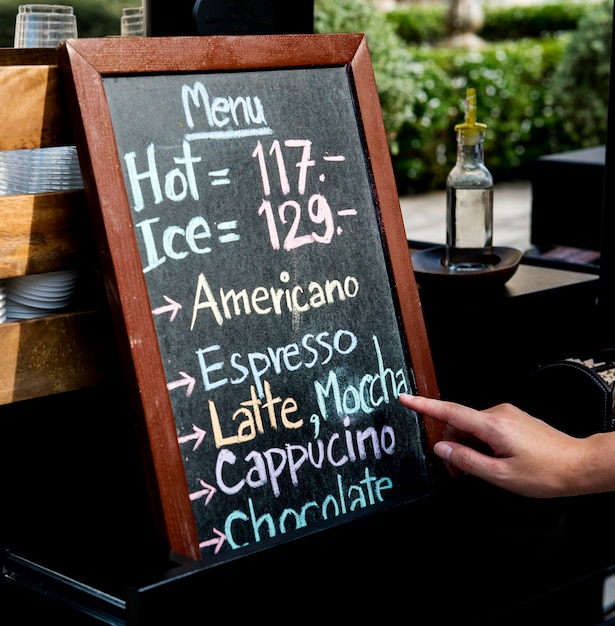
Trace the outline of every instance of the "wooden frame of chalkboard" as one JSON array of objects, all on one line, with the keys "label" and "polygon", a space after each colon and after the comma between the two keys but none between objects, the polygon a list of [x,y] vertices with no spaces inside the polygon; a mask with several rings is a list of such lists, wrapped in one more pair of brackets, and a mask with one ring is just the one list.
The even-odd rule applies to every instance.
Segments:
[{"label": "wooden frame of chalkboard", "polygon": [[431,494],[430,447],[441,435],[439,427],[402,407],[395,399],[402,391],[437,396],[437,386],[408,249],[367,42],[361,34],[218,37],[81,39],[64,42],[59,52],[101,264],[128,382],[142,425],[156,513],[163,536],[173,552],[214,562],[281,542]]}]

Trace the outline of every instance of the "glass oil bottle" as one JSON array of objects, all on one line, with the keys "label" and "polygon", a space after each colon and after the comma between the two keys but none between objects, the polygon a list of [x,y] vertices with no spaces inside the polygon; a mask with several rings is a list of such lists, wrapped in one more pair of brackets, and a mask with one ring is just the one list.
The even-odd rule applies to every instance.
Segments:
[{"label": "glass oil bottle", "polygon": [[455,126],[457,138],[457,161],[446,180],[447,200],[447,233],[444,263],[451,272],[472,272],[488,270],[493,264],[493,178],[484,163],[484,143],[486,124],[476,123],[476,91],[470,88],[466,92],[466,109],[464,122]]}]

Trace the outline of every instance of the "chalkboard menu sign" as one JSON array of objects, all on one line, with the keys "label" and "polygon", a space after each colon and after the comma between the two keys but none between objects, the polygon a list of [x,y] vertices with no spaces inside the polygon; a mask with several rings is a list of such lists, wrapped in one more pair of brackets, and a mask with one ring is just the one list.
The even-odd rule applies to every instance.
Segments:
[{"label": "chalkboard menu sign", "polygon": [[291,35],[287,36],[85,40],[68,41],[61,52],[78,124],[77,132],[108,291],[129,376],[143,420],[162,525],[171,549],[191,557],[222,560],[428,495],[431,488],[428,453],[435,430],[396,401],[401,392],[437,393],[366,42],[362,35]]}]

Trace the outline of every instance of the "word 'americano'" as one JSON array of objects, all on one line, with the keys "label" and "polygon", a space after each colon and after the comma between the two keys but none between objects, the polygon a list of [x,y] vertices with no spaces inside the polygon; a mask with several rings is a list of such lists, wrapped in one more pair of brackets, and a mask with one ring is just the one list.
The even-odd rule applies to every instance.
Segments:
[{"label": "word 'americano'", "polygon": [[[222,326],[225,320],[230,320],[234,316],[255,314],[266,315],[272,312],[279,316],[283,313],[299,314],[317,308],[357,297],[359,290],[359,282],[356,277],[348,276],[342,279],[327,279],[323,284],[313,280],[304,286],[297,284],[291,287],[272,287],[257,286],[250,292],[245,288],[240,290],[219,288],[217,299],[205,275],[200,273],[197,283],[190,330],[194,329],[199,312],[208,309],[213,315],[218,325]],[[286,284],[290,282],[290,273],[283,270],[280,274],[280,282]]]}]

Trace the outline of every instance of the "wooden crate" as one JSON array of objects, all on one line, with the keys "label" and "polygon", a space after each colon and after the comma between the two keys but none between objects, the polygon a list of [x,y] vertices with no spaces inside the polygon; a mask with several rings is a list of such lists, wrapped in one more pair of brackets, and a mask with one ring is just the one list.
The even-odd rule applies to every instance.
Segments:
[{"label": "wooden crate", "polygon": [[[112,332],[97,271],[84,191],[74,191],[25,195],[0,196],[0,280],[25,275],[76,268],[81,270],[86,284],[75,306],[68,311],[31,320],[0,324],[0,404],[4,404],[98,385],[108,377],[114,366]],[[55,49],[10,49],[0,49],[0,105],[3,121],[0,131],[0,151],[67,145],[73,144],[71,128],[63,101]]]}]

